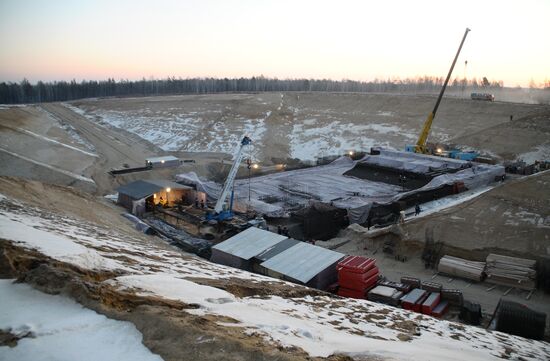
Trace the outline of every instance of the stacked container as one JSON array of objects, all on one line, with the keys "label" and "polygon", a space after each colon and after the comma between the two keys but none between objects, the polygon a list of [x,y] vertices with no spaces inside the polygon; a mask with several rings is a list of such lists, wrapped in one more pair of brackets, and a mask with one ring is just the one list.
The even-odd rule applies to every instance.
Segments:
[{"label": "stacked container", "polygon": [[376,260],[375,259],[358,256],[347,256],[339,262],[337,267],[338,273],[338,280],[339,286],[338,295],[345,297],[359,298],[362,299],[366,298],[366,293],[376,285],[379,277],[379,271],[375,264]]}]

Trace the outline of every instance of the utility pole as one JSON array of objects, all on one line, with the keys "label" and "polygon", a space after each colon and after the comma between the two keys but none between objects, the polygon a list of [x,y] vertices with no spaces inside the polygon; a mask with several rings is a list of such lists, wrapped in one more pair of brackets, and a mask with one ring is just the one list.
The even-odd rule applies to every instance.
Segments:
[{"label": "utility pole", "polygon": [[248,178],[249,191],[248,198],[248,202],[250,206],[251,198],[251,171],[252,165],[251,160],[249,157],[247,160]]}]

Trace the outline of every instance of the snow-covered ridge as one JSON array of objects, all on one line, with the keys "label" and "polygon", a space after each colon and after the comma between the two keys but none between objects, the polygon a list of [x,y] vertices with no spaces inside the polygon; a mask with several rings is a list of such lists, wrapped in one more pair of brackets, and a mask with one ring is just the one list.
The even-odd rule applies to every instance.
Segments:
[{"label": "snow-covered ridge", "polygon": [[527,340],[518,337],[448,322],[363,300],[342,299],[330,296],[310,296],[286,299],[278,296],[264,297],[238,297],[221,289],[193,282],[194,278],[243,280],[249,283],[273,282],[282,285],[286,283],[261,276],[211,263],[169,248],[100,227],[96,225],[61,216],[19,203],[6,197],[0,197],[0,237],[22,247],[35,249],[52,258],[88,269],[115,271],[119,276],[103,282],[121,291],[132,290],[143,296],[152,295],[189,304],[196,304],[201,307],[184,311],[196,315],[221,315],[236,320],[233,324],[220,324],[220,327],[241,327],[245,333],[259,335],[267,341],[286,346],[300,347],[312,356],[328,356],[335,353],[370,356],[374,358],[407,360],[428,359],[453,360],[477,360],[498,359],[507,355],[513,359],[539,360],[550,358],[550,344],[542,342]]}]

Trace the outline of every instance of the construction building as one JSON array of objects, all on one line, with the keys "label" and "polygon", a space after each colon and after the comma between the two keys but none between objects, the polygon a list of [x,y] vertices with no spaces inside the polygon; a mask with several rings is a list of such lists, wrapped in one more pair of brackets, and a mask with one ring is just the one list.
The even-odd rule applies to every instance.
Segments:
[{"label": "construction building", "polygon": [[221,264],[250,271],[319,289],[325,290],[337,280],[336,263],[345,256],[344,254],[293,239],[272,232],[252,227],[212,247],[211,261]]},{"label": "construction building", "polygon": [[155,205],[159,205],[173,206],[177,204],[191,204],[199,197],[204,197],[204,194],[200,194],[188,186],[165,180],[138,180],[117,188],[118,194],[117,203],[129,210],[132,214],[141,215],[150,210],[149,208]]},{"label": "construction building", "polygon": [[161,168],[176,167],[181,165],[181,162],[179,158],[172,156],[159,156],[161,157],[156,157],[146,158],[146,165],[147,167],[156,168]]},{"label": "construction building", "polygon": [[[396,223],[401,212],[417,205],[469,190],[481,188],[504,178],[504,167],[436,156],[377,148],[373,148],[370,153],[358,160],[354,160],[349,157],[341,157],[327,165],[306,168],[290,171],[283,171],[253,178],[236,180],[234,186],[235,209],[252,209],[258,213],[270,218],[294,218],[302,224],[302,232],[301,239],[327,239],[334,236],[333,232],[351,223],[356,223],[367,226]],[[211,181],[202,181],[194,174],[180,174],[176,179],[203,191],[213,200],[218,198],[222,187],[218,184]]]}]

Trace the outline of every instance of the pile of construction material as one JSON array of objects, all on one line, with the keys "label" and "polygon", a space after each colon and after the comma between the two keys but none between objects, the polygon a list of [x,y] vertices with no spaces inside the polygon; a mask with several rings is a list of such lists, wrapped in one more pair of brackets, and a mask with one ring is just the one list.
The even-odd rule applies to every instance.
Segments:
[{"label": "pile of construction material", "polygon": [[403,295],[403,292],[391,287],[386,286],[378,285],[368,292],[367,297],[368,300],[385,304],[394,306],[398,306],[400,304],[400,300]]},{"label": "pile of construction material", "polygon": [[536,286],[536,269],[535,271],[536,261],[532,260],[493,254],[490,254],[486,260],[487,265],[486,266],[487,282],[495,284],[527,290],[534,290]]},{"label": "pile of construction material", "polygon": [[496,322],[495,329],[499,331],[528,338],[539,340],[543,340],[544,338],[546,325],[546,314],[529,308],[522,304],[507,300],[501,300],[498,305],[495,311],[496,317]]},{"label": "pile of construction material", "polygon": [[426,291],[418,288],[416,288],[401,298],[401,305],[403,309],[409,310],[417,312],[421,312],[422,308],[422,305],[428,296],[430,294]]},{"label": "pile of construction material", "polygon": [[431,292],[423,289],[415,288],[401,298],[401,304],[402,308],[416,312],[437,317],[442,317],[444,313],[448,310],[449,302],[441,299],[441,292]]},{"label": "pile of construction material", "polygon": [[479,282],[483,280],[486,263],[482,262],[471,261],[456,257],[446,255],[440,259],[438,267],[438,272]]},{"label": "pile of construction material", "polygon": [[349,297],[363,299],[366,297],[366,293],[371,289],[376,286],[379,276],[379,272],[375,259],[357,256],[347,256],[337,264],[338,276],[338,285],[339,283],[338,295],[345,297]]}]

